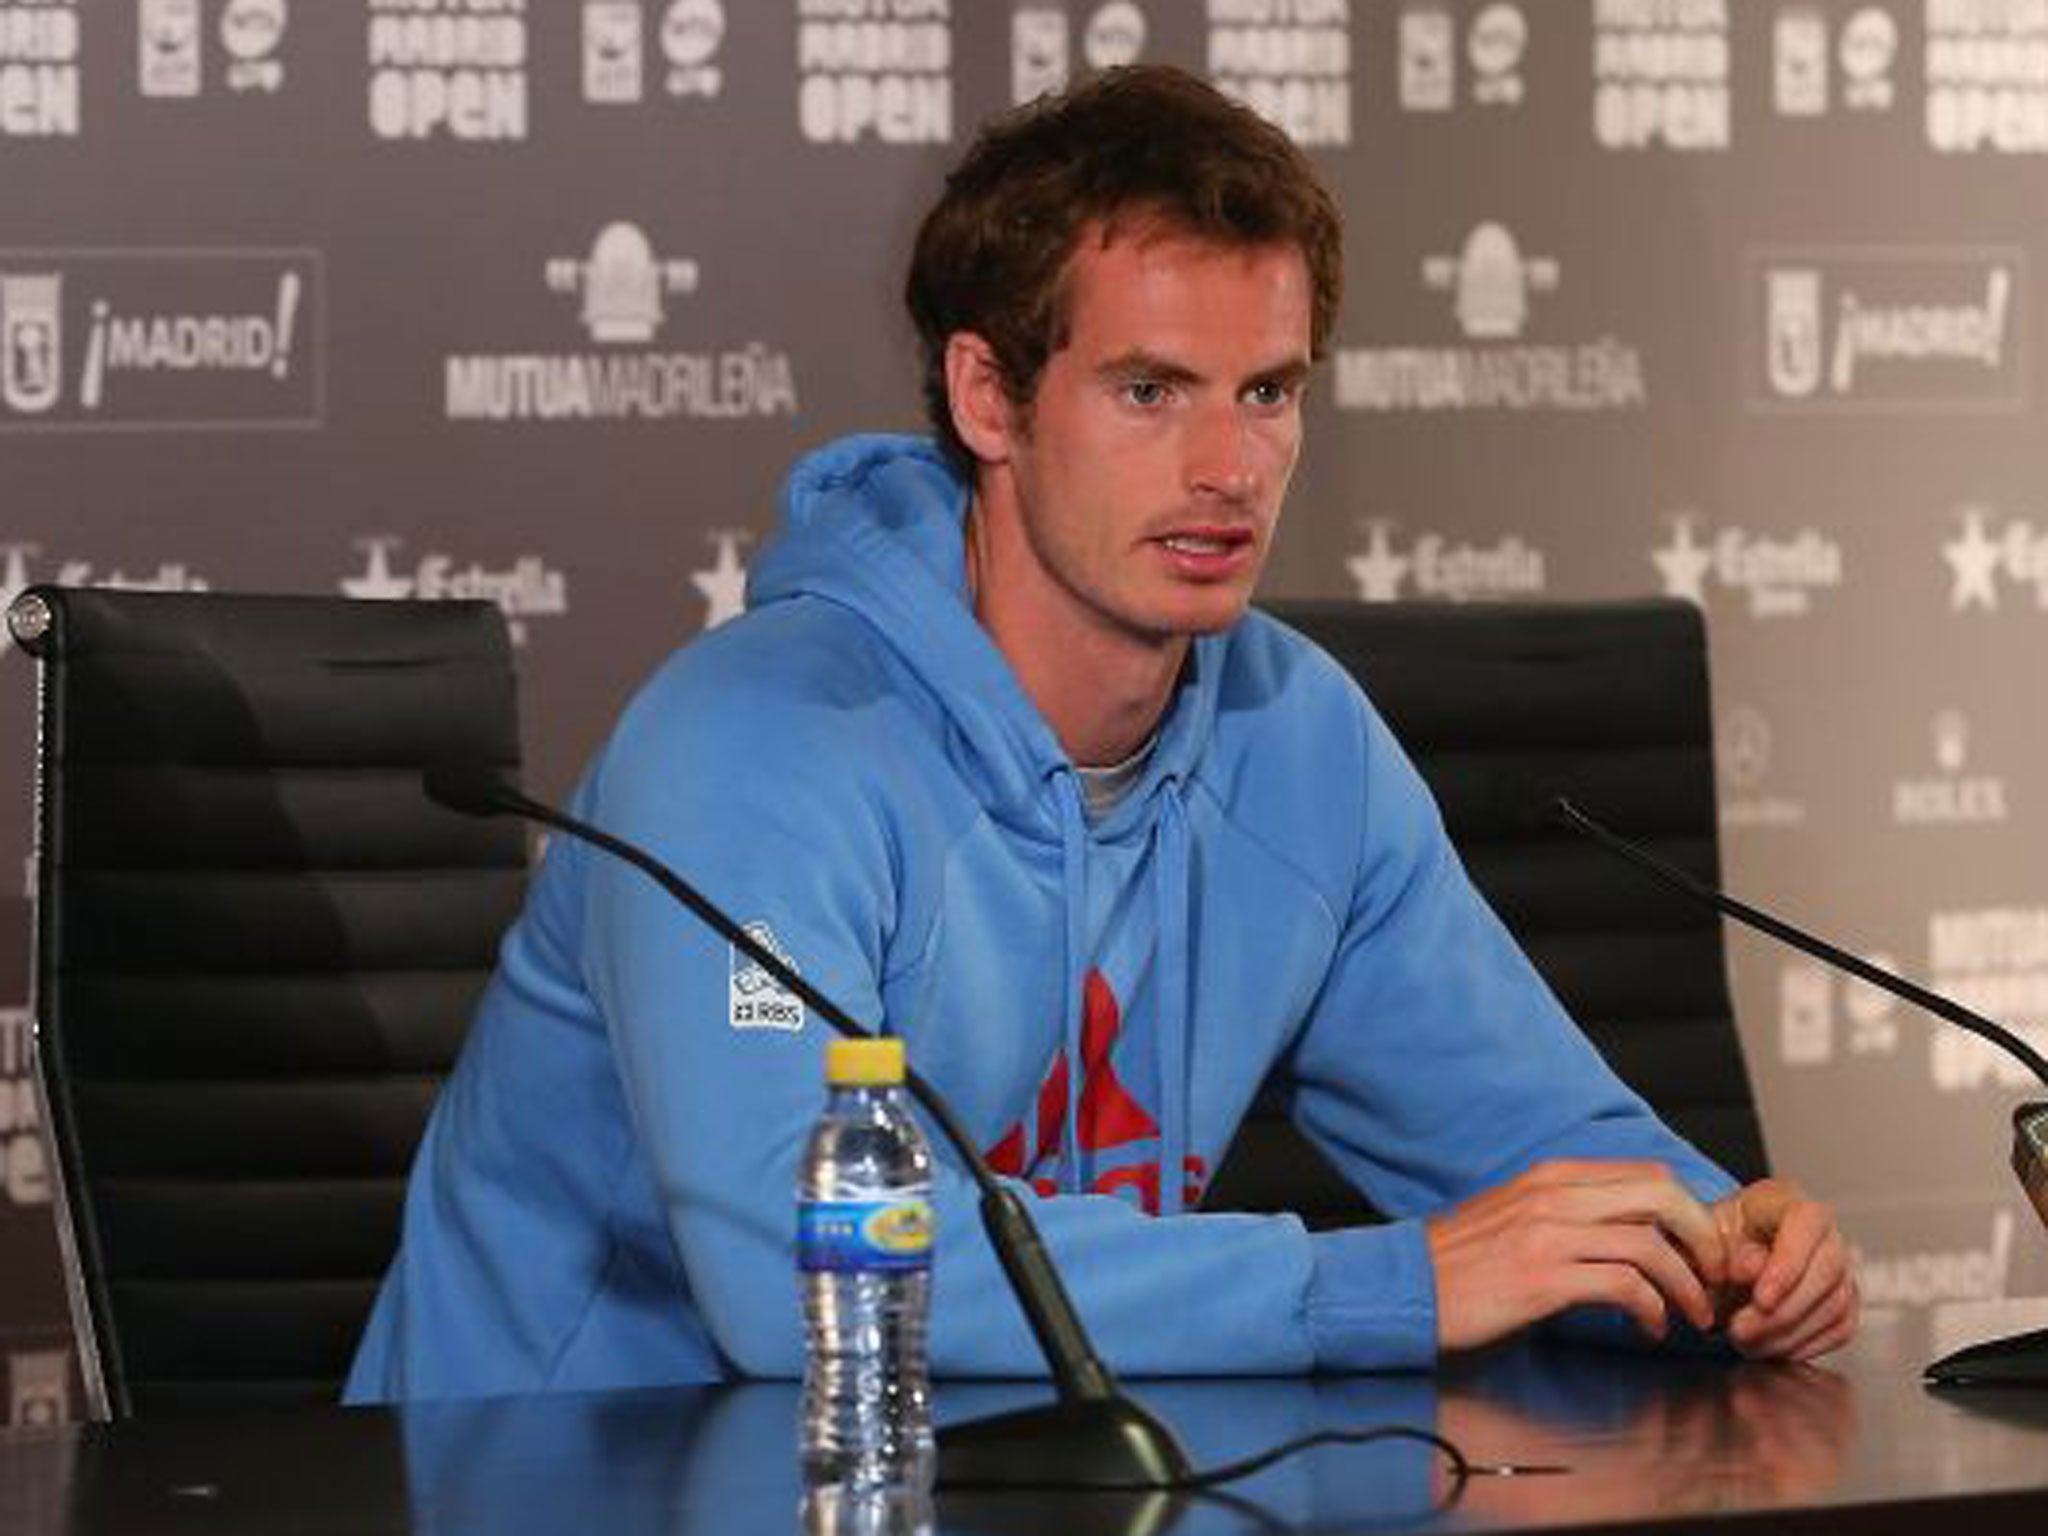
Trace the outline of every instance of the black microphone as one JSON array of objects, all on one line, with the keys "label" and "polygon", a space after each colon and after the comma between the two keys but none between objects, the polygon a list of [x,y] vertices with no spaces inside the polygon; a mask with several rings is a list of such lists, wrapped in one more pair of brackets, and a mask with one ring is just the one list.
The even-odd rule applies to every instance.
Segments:
[{"label": "black microphone", "polygon": [[[2044,1084],[2048,1084],[2048,1060],[2014,1032],[1957,1002],[1872,963],[1767,912],[1726,895],[1606,827],[1561,795],[1551,801],[1551,821],[1590,839],[1694,901],[1994,1043],[2027,1066]],[[1968,1347],[1931,1364],[1923,1372],[1925,1379],[1942,1384],[2009,1383],[2048,1384],[2048,1328]],[[2038,1217],[2048,1226],[2048,1102],[2032,1101],[2015,1108],[2012,1165]]]},{"label": "black microphone", "polygon": [[[982,1223],[1058,1388],[1059,1402],[950,1427],[938,1434],[937,1483],[942,1488],[1079,1488],[1109,1490],[1158,1490],[1185,1486],[1194,1470],[1169,1429],[1123,1392],[1089,1338],[1024,1203],[1014,1190],[998,1180],[942,1096],[914,1071],[906,1071],[906,1087],[966,1164],[980,1193]],[[556,829],[634,865],[844,1035],[866,1039],[882,1032],[861,1025],[669,867],[636,845],[527,796],[494,770],[464,763],[428,767],[421,782],[428,797],[449,810],[476,817],[509,814]]]}]

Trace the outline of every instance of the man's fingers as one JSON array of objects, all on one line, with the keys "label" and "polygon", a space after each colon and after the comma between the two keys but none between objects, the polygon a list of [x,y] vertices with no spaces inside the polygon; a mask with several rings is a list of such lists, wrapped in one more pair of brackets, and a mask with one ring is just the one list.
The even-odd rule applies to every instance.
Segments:
[{"label": "man's fingers", "polygon": [[1846,1344],[1853,1336],[1858,1318],[1859,1302],[1852,1287],[1845,1286],[1841,1292],[1827,1300],[1826,1304],[1793,1326],[1778,1330],[1765,1329],[1746,1339],[1738,1331],[1730,1330],[1738,1348],[1748,1357],[1762,1359],[1810,1360]]},{"label": "man's fingers", "polygon": [[[1752,1287],[1757,1302],[1766,1310],[1777,1311],[1787,1304],[1789,1296],[1815,1268],[1818,1257],[1834,1236],[1833,1221],[1827,1208],[1813,1201],[1796,1201],[1783,1210],[1769,1232],[1756,1234],[1769,1239],[1770,1257]],[[1834,1274],[1829,1276],[1829,1283],[1839,1275],[1842,1265],[1836,1244]]]},{"label": "man's fingers", "polygon": [[1721,1284],[1728,1272],[1728,1252],[1720,1229],[1710,1212],[1665,1170],[1654,1165],[1652,1176],[1571,1186],[1559,1192],[1573,1219],[1600,1224],[1653,1224],[1690,1258],[1692,1267],[1707,1284]]},{"label": "man's fingers", "polygon": [[1778,1358],[1809,1358],[1816,1340],[1845,1328],[1844,1336],[1826,1347],[1835,1347],[1853,1332],[1861,1302],[1856,1287],[1844,1270],[1833,1283],[1810,1298],[1794,1298],[1801,1303],[1769,1312],[1752,1305],[1740,1309],[1730,1323],[1729,1336],[1741,1351],[1752,1356]]},{"label": "man's fingers", "polygon": [[1669,1313],[1664,1296],[1638,1269],[1626,1263],[1589,1263],[1579,1267],[1574,1275],[1573,1294],[1567,1305],[1606,1305],[1624,1311],[1647,1337],[1662,1339],[1668,1331]]},{"label": "man's fingers", "polygon": [[1488,1343],[1531,1322],[1575,1306],[1597,1304],[1620,1308],[1652,1337],[1663,1337],[1676,1314],[1704,1329],[1714,1325],[1714,1300],[1708,1288],[1722,1285],[1727,1267],[1726,1242],[1717,1214],[1691,1195],[1663,1163],[1559,1160],[1541,1164],[1427,1222],[1426,1235],[1437,1283],[1439,1345],[1449,1350]]},{"label": "man's fingers", "polygon": [[1780,1263],[1785,1242],[1783,1238],[1751,1293],[1754,1305],[1768,1317],[1801,1318],[1844,1282],[1849,1267],[1846,1253],[1830,1227],[1806,1257],[1805,1266],[1786,1281],[1784,1271],[1790,1267]]}]

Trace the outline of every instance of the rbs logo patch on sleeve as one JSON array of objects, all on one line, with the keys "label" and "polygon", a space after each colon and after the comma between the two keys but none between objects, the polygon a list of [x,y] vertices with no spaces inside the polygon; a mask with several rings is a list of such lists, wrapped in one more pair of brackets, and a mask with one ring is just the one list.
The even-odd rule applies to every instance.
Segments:
[{"label": "rbs logo patch on sleeve", "polygon": [[[736,1030],[770,1029],[794,1032],[802,1030],[806,1019],[803,1002],[736,946],[729,946],[729,1025]],[[757,921],[743,925],[746,933],[793,971],[797,968],[766,922]]]}]

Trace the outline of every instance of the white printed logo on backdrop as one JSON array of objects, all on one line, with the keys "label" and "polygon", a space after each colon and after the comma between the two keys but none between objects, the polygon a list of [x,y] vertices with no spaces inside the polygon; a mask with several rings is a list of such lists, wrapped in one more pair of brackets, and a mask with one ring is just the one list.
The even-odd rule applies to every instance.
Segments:
[{"label": "white printed logo on backdrop", "polygon": [[427,552],[407,572],[393,568],[392,555],[405,541],[392,535],[375,535],[355,541],[364,554],[366,567],[355,576],[341,578],[338,586],[345,596],[360,599],[481,600],[495,603],[507,619],[507,631],[513,645],[524,646],[529,638],[528,619],[564,617],[569,611],[566,574],[535,553],[515,557],[510,566],[491,568],[474,559],[464,564],[445,552]]},{"label": "white printed logo on backdrop", "polygon": [[1940,709],[1931,719],[1929,733],[1936,772],[1900,777],[1892,785],[1891,819],[1900,827],[1948,827],[2002,823],[2009,819],[2007,783],[2000,775],[1969,771],[1971,726],[1968,717],[1957,708]]},{"label": "white printed logo on backdrop", "polygon": [[[1929,918],[1929,968],[1932,987],[2012,1030],[2038,1050],[2048,1051],[2048,907],[1989,907],[1934,911]],[[1992,1043],[1953,1027],[1930,1029],[1930,1073],[1935,1087],[1945,1092],[2039,1087],[2027,1067]]]},{"label": "white printed logo on backdrop", "polygon": [[1951,572],[1950,608],[1958,612],[1978,608],[1994,612],[2000,607],[2001,580],[2024,593],[2031,588],[2036,609],[2048,610],[2048,533],[2023,516],[1998,522],[1994,508],[1973,502],[1955,509],[1961,532],[1942,546],[1942,555]]},{"label": "white printed logo on backdrop", "polygon": [[1829,57],[1827,19],[1817,5],[1782,6],[1773,23],[1773,105],[1778,114],[1790,116],[1822,116],[1828,111]]},{"label": "white printed logo on backdrop", "polygon": [[67,1347],[51,1350],[16,1351],[6,1357],[9,1413],[6,1423],[23,1428],[47,1428],[74,1421],[71,1399],[72,1353]]},{"label": "white printed logo on backdrop", "polygon": [[726,18],[721,0],[670,0],[663,14],[660,29],[660,43],[666,68],[664,88],[671,97],[716,97],[722,88],[723,74],[715,60],[726,34]]},{"label": "white printed logo on backdrop", "polygon": [[1470,229],[1459,252],[1428,255],[1419,266],[1424,289],[1449,296],[1448,310],[1466,344],[1461,346],[1340,347],[1335,360],[1335,401],[1341,409],[1368,411],[1615,411],[1641,408],[1647,400],[1641,355],[1635,346],[1608,333],[1578,342],[1548,343],[1521,339],[1531,325],[1536,301],[1562,286],[1562,269],[1556,258],[1524,253],[1514,233],[1502,222],[1486,220]]},{"label": "white printed logo on backdrop", "polygon": [[1594,0],[1594,72],[1593,126],[1596,143],[1609,150],[1640,150],[1660,147],[1683,152],[1723,152],[1731,145],[1729,20],[1726,0]]},{"label": "white printed logo on backdrop", "polygon": [[1398,101],[1403,110],[1413,112],[1449,112],[1457,104],[1457,64],[1456,21],[1448,0],[1425,0],[1402,7],[1398,23]]},{"label": "white printed logo on backdrop", "polygon": [[[1823,1066],[1836,1058],[1838,1037],[1843,1051],[1851,1057],[1891,1056],[1897,1052],[1900,1039],[1897,1001],[1885,990],[1839,973],[1817,960],[1801,958],[1781,962],[1779,973],[1779,1057],[1786,1066]],[[1864,957],[1871,963],[1889,972],[1897,969],[1892,957],[1879,953]]]},{"label": "white printed logo on backdrop", "polygon": [[[69,587],[91,587],[118,590],[170,592],[211,590],[213,582],[181,560],[163,560],[153,569],[108,568],[89,560],[65,557],[47,565],[46,573],[38,574],[32,560],[41,553],[41,546],[32,542],[0,543],[0,614],[4,614],[21,592],[40,582]],[[15,646],[0,646],[0,656],[13,653]]]},{"label": "white printed logo on backdrop", "polygon": [[479,143],[524,141],[529,135],[529,106],[527,0],[368,0],[368,119],[373,135],[382,140],[411,141],[440,138]]},{"label": "white printed logo on backdrop", "polygon": [[646,17],[642,0],[583,0],[581,23],[582,57],[581,79],[583,100],[600,104],[625,104],[641,102],[644,94]]},{"label": "white printed logo on backdrop", "polygon": [[1083,32],[1082,51],[1089,68],[1099,71],[1135,64],[1142,57],[1148,30],[1145,14],[1133,0],[1108,0],[1095,8]]},{"label": "white printed logo on backdrop", "polygon": [[1297,0],[1278,6],[1271,0],[1208,0],[1207,72],[1216,87],[1252,107],[1303,146],[1349,145],[1352,138],[1352,42],[1350,0]]},{"label": "white printed logo on backdrop", "polygon": [[137,29],[138,53],[138,90],[144,97],[194,97],[200,94],[202,77],[200,0],[138,0]]},{"label": "white printed logo on backdrop", "polygon": [[1056,5],[1032,4],[1018,6],[1011,18],[1012,104],[1023,104],[1066,88],[1070,77],[1069,18],[1064,8]]},{"label": "white printed logo on backdrop", "polygon": [[[640,103],[648,95],[648,0],[582,0],[582,97],[591,104],[626,105]],[[662,62],[661,93],[672,98],[713,98],[720,94],[724,81],[717,59],[728,24],[722,0],[655,0],[657,42]]]},{"label": "white printed logo on backdrop", "polygon": [[710,567],[690,573],[690,583],[704,599],[706,606],[703,629],[708,631],[740,615],[745,607],[746,569],[739,556],[739,544],[751,540],[752,534],[745,530],[726,529],[711,531],[707,536],[715,548],[715,559]]},{"label": "white printed logo on backdrop", "polygon": [[1889,10],[1880,5],[1866,5],[1849,14],[1831,40],[1828,13],[1817,3],[1797,3],[1780,6],[1773,24],[1773,108],[1781,117],[1816,118],[1827,116],[1836,104],[1851,112],[1886,112],[1895,104],[1896,92],[1892,74],[1898,50],[1898,24]]},{"label": "white printed logo on backdrop", "polygon": [[30,1056],[31,1022],[26,1008],[0,1008],[0,1208],[35,1208],[49,1205],[52,1197],[50,1174]]},{"label": "white printed logo on backdrop", "polygon": [[[1011,98],[1014,105],[1066,89],[1072,76],[1072,23],[1067,6],[1035,0],[1021,0],[1011,15]],[[1132,0],[1110,0],[1095,7],[1081,30],[1080,52],[1088,68],[1099,71],[1135,63],[1142,55],[1147,29],[1145,14]]]},{"label": "white printed logo on backdrop", "polygon": [[570,301],[591,342],[606,350],[593,352],[453,354],[444,360],[444,408],[447,419],[484,422],[733,419],[795,414],[798,406],[794,371],[788,353],[758,339],[713,350],[656,350],[653,345],[669,322],[669,300],[698,293],[703,273],[694,259],[661,255],[639,225],[615,220],[598,231],[587,257],[557,256],[543,265],[545,287]]},{"label": "white printed logo on backdrop", "polygon": [[1843,584],[1844,562],[1840,544],[1809,526],[1788,537],[1757,534],[1737,526],[1722,526],[1702,539],[1698,514],[1685,510],[1672,515],[1670,540],[1650,554],[1665,596],[1683,599],[1705,608],[1714,588],[1743,595],[1752,619],[1802,618],[1813,610],[1815,594],[1837,589]]},{"label": "white printed logo on backdrop", "polygon": [[321,253],[312,250],[142,249],[0,250],[0,428],[309,427],[321,424],[324,380]]},{"label": "white printed logo on backdrop", "polygon": [[219,26],[220,37],[228,58],[224,77],[229,90],[274,93],[282,86],[284,70],[277,56],[288,24],[288,0],[225,0]]},{"label": "white printed logo on backdrop", "polygon": [[1427,531],[1399,550],[1392,539],[1394,524],[1377,518],[1364,523],[1368,539],[1366,548],[1345,562],[1362,602],[1388,602],[1403,598],[1405,584],[1412,580],[1414,595],[1431,600],[1462,601],[1535,597],[1546,591],[1546,560],[1543,551],[1512,534],[1486,544],[1453,539]]},{"label": "white printed logo on backdrop", "polygon": [[0,0],[0,138],[78,137],[81,129],[81,29],[76,0]]},{"label": "white printed logo on backdrop", "polygon": [[[137,0],[138,92],[148,98],[197,98],[203,93],[205,73],[202,0]],[[287,0],[223,0],[219,8],[219,42],[225,56],[221,77],[229,91],[276,93],[283,83],[283,66],[277,57],[289,19]]]},{"label": "white printed logo on backdrop", "polygon": [[882,13],[882,19],[848,20],[846,0],[797,0],[798,125],[804,138],[813,144],[848,145],[870,142],[904,146],[947,143],[952,138],[953,106],[951,0],[896,0],[891,5],[861,8]]},{"label": "white printed logo on backdrop", "polygon": [[1467,34],[1467,56],[1473,70],[1472,99],[1479,107],[1510,107],[1521,105],[1527,89],[1520,70],[1529,42],[1529,22],[1522,7],[1506,2],[1485,5],[1475,16]]},{"label": "white printed logo on backdrop", "polygon": [[1851,1254],[1867,1319],[1871,1314],[1934,1306],[1946,1302],[1993,1301],[2007,1296],[2016,1224],[2012,1210],[2001,1207],[1992,1212],[1987,1239],[1984,1244],[1966,1243],[1940,1248],[1921,1247],[1872,1251],[1862,1244],[1852,1245]]},{"label": "white printed logo on backdrop", "polygon": [[1804,803],[1777,790],[1773,783],[1776,752],[1775,736],[1768,718],[1755,706],[1739,702],[1718,712],[1714,734],[1715,777],[1720,794],[1719,813],[1721,824],[1728,829],[1776,829],[1803,826],[1808,813]]},{"label": "white printed logo on backdrop", "polygon": [[[1398,29],[1398,101],[1403,110],[1411,112],[1448,112],[1458,104],[1459,47],[1458,20],[1448,0],[1419,0],[1402,8]],[[1470,97],[1479,107],[1512,107],[1521,104],[1527,90],[1521,69],[1529,40],[1529,23],[1522,5],[1492,2],[1477,9],[1464,33],[1463,55],[1471,70]]]},{"label": "white printed logo on backdrop", "polygon": [[1925,16],[1925,132],[1931,148],[1944,153],[2040,153],[2048,150],[2048,7],[2039,0],[1927,0]]},{"label": "white printed logo on backdrop", "polygon": [[2023,408],[2029,393],[2024,253],[2017,248],[1841,248],[1755,250],[1747,258],[1755,340],[1744,368],[1750,409],[1898,412],[2013,411]]}]

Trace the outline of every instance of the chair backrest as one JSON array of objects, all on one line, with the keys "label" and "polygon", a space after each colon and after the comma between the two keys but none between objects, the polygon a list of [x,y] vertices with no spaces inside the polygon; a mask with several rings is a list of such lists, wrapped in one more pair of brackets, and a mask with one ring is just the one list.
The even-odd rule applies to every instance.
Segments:
[{"label": "chair backrest", "polygon": [[[1541,810],[1558,793],[1700,879],[1718,883],[1717,821],[1705,630],[1698,608],[1679,601],[1519,604],[1274,602],[1268,610],[1317,641],[1362,683],[1429,783],[1471,877],[1608,1062],[1680,1133],[1743,1180],[1766,1172],[1765,1147],[1728,995],[1720,921],[1573,832],[1543,825]],[[1209,1191],[1211,1208],[1293,1209],[1313,1226],[1355,1222],[1371,1212],[1263,1094]]]},{"label": "chair backrest", "polygon": [[516,824],[472,821],[434,807],[420,792],[421,766],[451,759],[517,767],[516,687],[502,615],[488,604],[33,588],[9,610],[10,630],[41,661],[34,994],[38,1067],[64,1192],[60,1210],[89,1401],[100,1417],[229,1398],[334,1395],[395,1242],[405,1177],[437,1084],[448,1068],[524,884],[525,844]]}]

